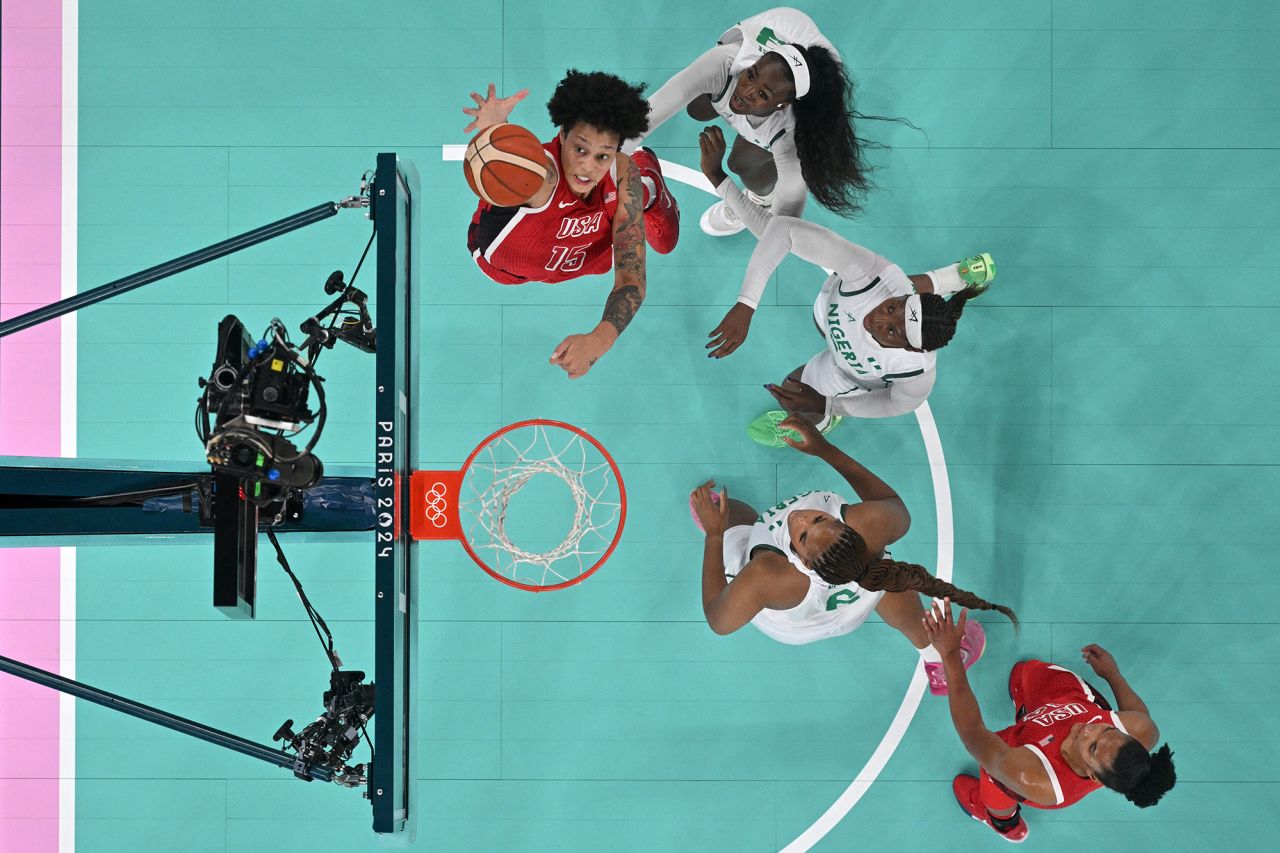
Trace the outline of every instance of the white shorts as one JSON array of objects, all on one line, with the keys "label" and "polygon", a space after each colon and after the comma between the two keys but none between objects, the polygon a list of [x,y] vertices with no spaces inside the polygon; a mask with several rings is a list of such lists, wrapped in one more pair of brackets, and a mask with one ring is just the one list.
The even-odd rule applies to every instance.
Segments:
[{"label": "white shorts", "polygon": [[839,364],[828,348],[814,356],[805,364],[801,376],[801,381],[811,386],[824,396],[829,398],[847,394],[856,389],[862,392],[869,390],[858,384]]}]

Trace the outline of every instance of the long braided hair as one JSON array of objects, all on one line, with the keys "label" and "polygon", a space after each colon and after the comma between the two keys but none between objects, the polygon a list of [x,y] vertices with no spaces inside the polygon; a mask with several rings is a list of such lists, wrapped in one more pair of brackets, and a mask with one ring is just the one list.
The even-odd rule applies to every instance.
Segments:
[{"label": "long braided hair", "polygon": [[933,351],[948,345],[955,333],[958,321],[968,300],[980,294],[976,291],[967,288],[956,293],[949,300],[933,293],[920,294],[922,316],[921,325],[921,342],[923,351]]},{"label": "long braided hair", "polygon": [[825,582],[834,585],[854,583],[867,590],[892,592],[915,591],[936,598],[947,598],[964,607],[977,610],[994,610],[1004,615],[1018,628],[1019,622],[1015,612],[1009,607],[989,602],[973,593],[955,586],[934,576],[920,565],[879,558],[871,559],[864,539],[857,531],[846,525],[840,537],[808,566]]}]

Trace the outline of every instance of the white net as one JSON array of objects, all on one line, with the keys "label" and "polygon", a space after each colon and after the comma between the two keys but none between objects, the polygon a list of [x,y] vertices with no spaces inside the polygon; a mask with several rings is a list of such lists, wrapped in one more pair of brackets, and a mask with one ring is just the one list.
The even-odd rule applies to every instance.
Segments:
[{"label": "white net", "polygon": [[622,511],[622,490],[604,453],[585,437],[569,429],[552,424],[537,422],[502,433],[479,451],[465,472],[459,504],[467,541],[474,552],[492,571],[504,578],[532,588],[552,588],[572,583],[590,573],[605,559],[618,534]]}]

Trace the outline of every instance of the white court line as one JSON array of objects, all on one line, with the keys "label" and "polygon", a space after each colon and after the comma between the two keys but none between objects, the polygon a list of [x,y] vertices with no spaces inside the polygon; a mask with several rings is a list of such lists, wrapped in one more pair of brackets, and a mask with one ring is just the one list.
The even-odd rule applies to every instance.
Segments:
[{"label": "white court line", "polygon": [[[61,213],[60,290],[62,298],[73,296],[78,288],[78,0],[61,0]],[[59,693],[59,776],[58,853],[75,853],[76,793],[76,698],[68,694]],[[60,456],[77,457],[77,315],[73,312],[60,318]],[[72,547],[59,547],[59,673],[73,680],[76,676],[76,549]]]},{"label": "white court line", "polygon": [[[918,663],[898,711],[874,752],[840,797],[809,827],[783,849],[781,853],[801,853],[808,850],[829,832],[859,801],[882,771],[904,736],[921,702],[927,681],[922,663]],[[936,576],[950,583],[953,569],[954,535],[949,479],[940,438],[929,405],[925,400],[915,412],[930,466],[937,518],[937,557]]]},{"label": "white court line", "polygon": [[[889,727],[871,756],[846,789],[818,819],[783,849],[780,853],[802,853],[809,850],[843,819],[869,789],[898,747],[918,709],[927,683],[922,664],[918,661],[903,699]],[[941,441],[930,407],[925,400],[915,412],[931,471],[937,523],[937,545],[936,576],[948,582],[952,579],[954,548],[954,531],[949,479]],[[664,176],[715,195],[713,188],[701,172],[682,165],[660,159]],[[462,160],[466,145],[444,145],[441,158],[446,161]]]}]

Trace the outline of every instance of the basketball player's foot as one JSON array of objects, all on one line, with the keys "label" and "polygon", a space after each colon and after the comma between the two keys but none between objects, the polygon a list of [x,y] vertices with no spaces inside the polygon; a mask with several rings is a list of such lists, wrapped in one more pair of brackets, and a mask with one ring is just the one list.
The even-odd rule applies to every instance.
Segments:
[{"label": "basketball player's foot", "polygon": [[996,268],[992,255],[984,252],[977,255],[965,258],[957,262],[960,277],[966,284],[965,289],[980,295],[986,291],[996,276]]},{"label": "basketball player's foot", "polygon": [[[705,533],[703,525],[699,519],[694,506],[693,496],[691,495],[689,501],[690,512],[695,525],[700,532]],[[720,494],[712,490],[711,499],[713,504],[719,507],[720,499]]]},{"label": "basketball player's foot", "polygon": [[670,193],[663,176],[658,158],[651,149],[640,147],[632,155],[632,161],[639,168],[642,180],[646,178],[653,184],[655,198],[644,208],[644,219],[646,240],[650,247],[659,254],[669,254],[676,246],[679,236],[679,210],[674,196]]},{"label": "basketball player's foot", "polygon": [[[984,654],[986,641],[985,632],[980,622],[970,618],[966,622],[960,646],[961,657],[966,670],[973,666]],[[946,695],[948,688],[942,663],[925,661],[924,666],[929,682],[929,690],[932,695],[939,696]]]},{"label": "basketball player's foot", "polygon": [[[730,209],[726,202],[720,201],[708,208],[702,215],[699,222],[702,232],[714,237],[729,236],[738,233],[746,228],[746,224]],[[767,209],[771,208],[772,202],[772,192],[764,196],[760,196],[748,190],[746,195],[749,200]]]},{"label": "basketball player's foot", "polygon": [[740,232],[746,228],[745,223],[737,217],[724,201],[719,201],[705,210],[700,219],[699,224],[702,231],[710,236],[717,237],[729,236]]},{"label": "basketball player's foot", "polygon": [[[769,447],[781,447],[788,446],[782,439],[784,435],[797,441],[801,438],[795,431],[781,428],[778,424],[789,416],[787,412],[778,410],[771,410],[763,413],[748,424],[747,433],[750,439],[759,444]],[[825,428],[820,431],[824,435],[830,432],[842,422],[843,416],[832,416]]]},{"label": "basketball player's foot", "polygon": [[1015,821],[1006,831],[998,828],[982,800],[980,792],[980,783],[978,778],[965,774],[959,774],[953,780],[953,792],[959,805],[970,817],[989,826],[1004,839],[1012,843],[1023,843],[1029,834],[1029,828],[1019,810],[1008,820]]}]

